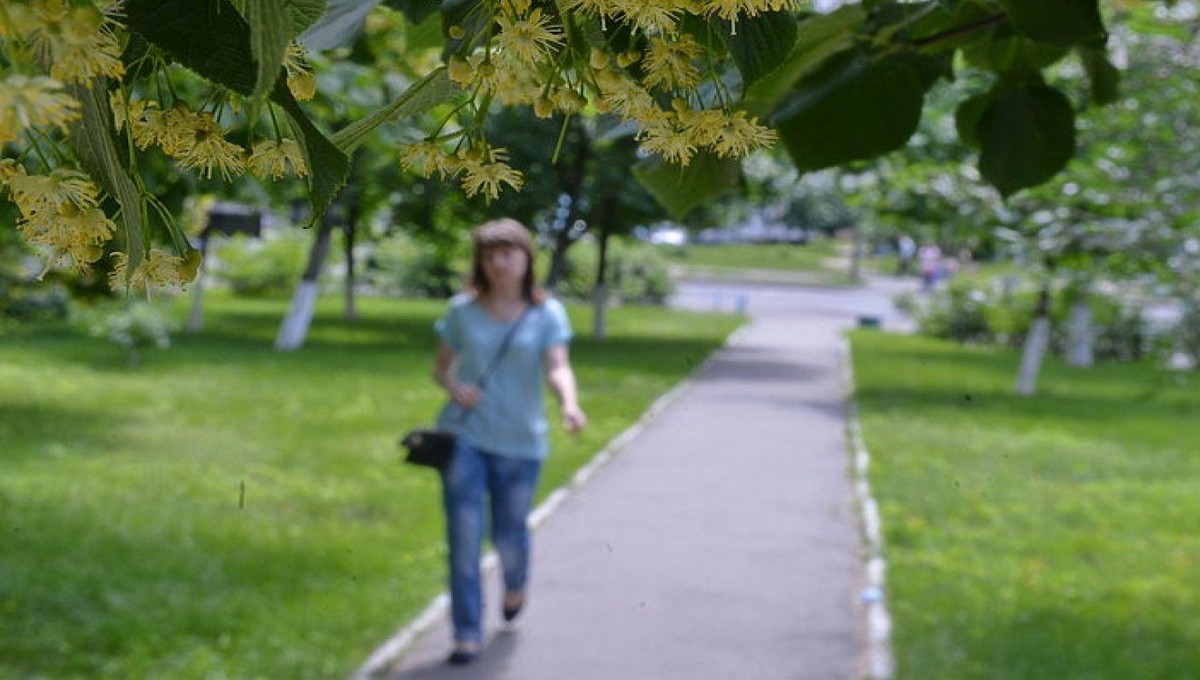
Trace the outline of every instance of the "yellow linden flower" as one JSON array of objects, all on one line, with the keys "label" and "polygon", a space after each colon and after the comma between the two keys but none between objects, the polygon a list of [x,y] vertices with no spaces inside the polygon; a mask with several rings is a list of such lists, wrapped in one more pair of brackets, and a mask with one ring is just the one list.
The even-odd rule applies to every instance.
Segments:
[{"label": "yellow linden flower", "polygon": [[283,62],[287,78],[287,86],[295,98],[302,101],[310,100],[315,96],[316,88],[316,77],[307,61],[307,53],[304,47],[299,42],[293,41],[289,44]]},{"label": "yellow linden flower", "polygon": [[8,158],[0,159],[0,186],[8,185],[12,178],[25,175],[24,167],[15,159]]},{"label": "yellow linden flower", "polygon": [[191,279],[185,271],[185,259],[157,248],[152,248],[138,268],[144,273],[145,278],[148,283],[162,285],[180,285],[188,283]]},{"label": "yellow linden flower", "polygon": [[102,245],[109,240],[117,227],[100,208],[80,208],[73,204],[68,203],[60,206],[54,214],[42,214],[18,221],[17,228],[29,242],[49,247],[52,253],[47,263],[47,269],[57,263],[71,264],[86,271],[87,265],[98,260],[103,251]]},{"label": "yellow linden flower", "polygon": [[701,73],[693,64],[693,60],[704,52],[691,36],[686,34],[675,39],[650,38],[643,63],[646,73],[643,82],[649,88],[657,88],[668,91],[676,89],[690,89],[701,81]]},{"label": "yellow linden flower", "polygon": [[625,22],[634,28],[648,34],[671,34],[676,32],[678,22],[683,9],[681,5],[671,0],[624,0],[615,4],[619,6]]},{"label": "yellow linden flower", "polygon": [[688,165],[697,149],[686,130],[680,129],[676,118],[664,124],[652,124],[643,129],[641,136],[641,145],[645,151],[659,155],[666,161],[684,166]]},{"label": "yellow linden flower", "polygon": [[452,174],[457,170],[454,163],[440,146],[429,140],[425,140],[414,144],[402,146],[399,153],[399,161],[402,169],[413,172],[423,177],[430,177],[437,171],[444,176]]},{"label": "yellow linden flower", "polygon": [[613,16],[614,14],[612,0],[566,0],[561,3],[564,10],[575,11],[592,15],[604,15]]},{"label": "yellow linden flower", "polygon": [[500,86],[503,78],[511,74],[514,69],[505,67],[499,59],[494,59],[487,53],[480,51],[455,64],[451,63],[448,72],[452,80],[468,89],[478,88],[485,93],[494,93],[500,91]]},{"label": "yellow linden flower", "polygon": [[778,136],[777,131],[758,124],[756,119],[748,119],[746,111],[736,111],[727,117],[715,141],[710,144],[713,151],[718,155],[724,157],[741,157],[753,150],[769,146],[777,142]]},{"label": "yellow linden flower", "polygon": [[482,155],[470,153],[461,159],[461,168],[464,174],[461,185],[468,198],[482,192],[489,200],[498,198],[503,184],[507,184],[515,190],[519,191],[523,184],[523,175],[503,162],[507,159],[507,150],[498,147]]},{"label": "yellow linden flower", "polygon": [[227,181],[245,170],[244,149],[224,139],[223,130],[211,115],[205,112],[192,112],[178,106],[173,112],[172,121],[180,124],[163,146],[165,151],[177,159],[182,166],[197,170],[202,177],[211,178],[214,170],[219,170],[223,179]]},{"label": "yellow linden flower", "polygon": [[115,90],[110,93],[109,100],[117,132],[124,130],[127,124],[139,148],[143,149],[152,144],[158,144],[166,125],[163,119],[164,113],[156,108],[158,104],[155,100],[136,100],[128,103],[122,90]]},{"label": "yellow linden flower", "polygon": [[[85,82],[99,76],[119,77],[125,72],[120,57],[121,47],[114,33],[121,28],[111,12],[107,14],[92,3],[77,4],[64,0],[35,0],[29,4],[29,13],[21,14],[18,28],[35,53],[48,62],[50,75],[65,82]],[[104,7],[112,8],[111,2]]]},{"label": "yellow linden flower", "polygon": [[31,78],[13,73],[0,82],[0,144],[16,140],[25,129],[48,126],[65,131],[69,123],[80,117],[80,105],[74,98],[62,92],[62,85],[59,81],[41,76]]},{"label": "yellow linden flower", "polygon": [[649,93],[624,75],[616,71],[606,70],[597,73],[597,84],[600,89],[601,98],[607,107],[614,112],[626,117],[635,119],[652,118],[658,110],[653,98]]},{"label": "yellow linden flower", "polygon": [[301,178],[309,174],[302,150],[295,140],[285,138],[279,141],[269,140],[260,142],[254,145],[252,152],[246,163],[251,172],[261,177],[270,176],[274,179],[279,179],[290,172]]},{"label": "yellow linden flower", "polygon": [[67,206],[71,206],[78,210],[95,207],[99,200],[99,189],[87,176],[77,171],[64,168],[54,169],[49,175],[27,175],[21,171],[8,178],[7,182],[14,202],[24,217],[31,218],[38,216],[57,215]]},{"label": "yellow linden flower", "polygon": [[535,63],[554,47],[562,42],[561,29],[550,24],[548,18],[543,15],[541,9],[534,9],[523,18],[512,18],[501,15],[496,18],[496,22],[500,29],[494,39],[504,52],[522,63],[529,64]]},{"label": "yellow linden flower", "polygon": [[186,258],[172,254],[159,248],[152,248],[146,255],[132,273],[128,269],[128,257],[126,253],[118,252],[112,254],[113,262],[112,269],[108,278],[110,287],[114,290],[146,289],[153,287],[176,287],[185,285],[195,279],[201,257],[197,251],[190,252]]},{"label": "yellow linden flower", "polygon": [[709,146],[716,143],[726,124],[727,114],[722,109],[713,109],[695,110],[685,109],[678,111],[679,120],[682,127],[696,146]]},{"label": "yellow linden flower", "polygon": [[736,32],[736,20],[742,16],[756,16],[763,12],[799,9],[800,3],[796,0],[700,0],[702,13],[710,15],[715,14],[734,24],[734,32]]}]

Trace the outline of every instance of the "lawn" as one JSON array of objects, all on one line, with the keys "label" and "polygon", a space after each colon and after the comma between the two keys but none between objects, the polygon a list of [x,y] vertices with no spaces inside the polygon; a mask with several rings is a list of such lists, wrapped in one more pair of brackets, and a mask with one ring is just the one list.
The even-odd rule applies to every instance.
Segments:
[{"label": "lawn", "polygon": [[807,284],[844,285],[849,283],[848,264],[842,262],[834,263],[838,254],[836,241],[820,238],[803,245],[779,244],[734,244],[690,245],[683,247],[662,247],[663,252],[671,263],[682,267],[686,273],[717,277],[746,277],[746,269],[758,273],[760,278],[775,273],[782,277],[795,278],[801,277]]},{"label": "lawn", "polygon": [[[149,352],[138,369],[129,369],[122,350],[67,327],[46,327],[9,333],[0,340],[0,530],[0,678],[293,679],[343,677],[443,588],[444,572],[436,479],[430,472],[402,465],[395,441],[402,430],[430,421],[442,398],[429,377],[434,339],[430,325],[443,306],[435,302],[362,300],[359,322],[344,321],[335,300],[323,301],[305,349],[283,354],[270,348],[286,300],[247,301],[210,295],[204,332],[178,336],[170,350]],[[571,309],[578,337],[572,350],[591,427],[577,440],[556,433],[541,493],[550,491],[636,419],[655,398],[689,374],[741,322],[738,318],[625,307],[611,313],[609,341],[586,338],[587,311]]]},{"label": "lawn", "polygon": [[1018,358],[1014,353],[962,347],[933,340],[859,331],[852,338],[856,379],[866,441],[872,455],[871,481],[883,515],[898,680],[1184,680],[1200,678],[1200,418],[1200,377],[1178,381],[1147,365],[1130,365],[1075,369],[1052,363],[1043,373],[1040,396],[1022,399],[1011,394]]}]

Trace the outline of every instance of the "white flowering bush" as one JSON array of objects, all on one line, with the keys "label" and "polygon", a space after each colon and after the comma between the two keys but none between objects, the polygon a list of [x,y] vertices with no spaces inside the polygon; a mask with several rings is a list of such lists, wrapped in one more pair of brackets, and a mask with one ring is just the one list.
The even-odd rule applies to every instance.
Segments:
[{"label": "white flowering bush", "polygon": [[155,304],[142,300],[134,300],[114,306],[106,306],[89,311],[83,316],[92,336],[106,340],[126,350],[129,366],[136,366],[140,364],[142,353],[149,349],[167,349],[170,345],[171,333],[177,330],[177,324]]},{"label": "white flowering bush", "polygon": [[[979,174],[1005,195],[1045,181],[1064,167],[1074,152],[1074,103],[1041,74],[1059,60],[1078,57],[1093,103],[1114,99],[1117,71],[1105,56],[1105,31],[1098,0],[874,0],[858,3],[797,0],[8,0],[0,5],[0,194],[19,208],[18,231],[45,254],[46,265],[87,269],[111,252],[112,286],[121,289],[192,281],[201,257],[140,174],[144,153],[162,154],[184,173],[233,183],[248,173],[265,182],[304,182],[317,220],[347,180],[350,156],[376,129],[399,119],[424,125],[425,134],[396,150],[401,168],[458,184],[465,193],[491,199],[523,185],[522,169],[510,166],[511,150],[489,144],[483,123],[494,106],[529,106],[538,117],[612,116],[640,143],[643,161],[631,172],[676,215],[739,184],[740,157],[778,141],[801,172],[874,157],[903,146],[918,128],[926,92],[937,80],[957,77],[956,60],[999,76],[959,106],[961,141],[979,148]],[[371,115],[332,130],[301,102],[313,97],[319,84],[307,58],[311,47],[332,59],[359,58],[348,51],[327,50],[354,40],[338,27],[380,14],[397,15],[387,53],[373,55],[381,77],[407,83],[407,91]],[[1135,11],[1123,1],[1117,12]],[[336,106],[319,109],[336,117]]]}]

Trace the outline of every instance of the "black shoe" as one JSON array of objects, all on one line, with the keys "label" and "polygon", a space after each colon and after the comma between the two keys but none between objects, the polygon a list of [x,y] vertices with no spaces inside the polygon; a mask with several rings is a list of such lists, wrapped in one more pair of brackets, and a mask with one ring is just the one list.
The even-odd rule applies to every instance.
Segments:
[{"label": "black shoe", "polygon": [[518,616],[522,609],[525,602],[525,598],[523,593],[511,593],[506,595],[502,604],[502,613],[503,619],[507,622],[511,622]]},{"label": "black shoe", "polygon": [[466,665],[472,663],[478,656],[480,651],[478,643],[461,642],[456,644],[450,655],[447,659],[447,663],[453,665]]}]

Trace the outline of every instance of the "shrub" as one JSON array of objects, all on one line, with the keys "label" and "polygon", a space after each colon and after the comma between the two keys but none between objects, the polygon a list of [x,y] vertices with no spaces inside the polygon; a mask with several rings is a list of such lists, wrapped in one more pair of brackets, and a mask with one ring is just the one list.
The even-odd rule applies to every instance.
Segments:
[{"label": "shrub", "polygon": [[143,350],[154,348],[165,349],[170,346],[170,334],[176,330],[176,324],[153,304],[147,301],[137,300],[115,306],[107,305],[98,307],[84,314],[83,320],[92,336],[107,340],[127,350],[129,366],[138,366]]},{"label": "shrub", "polygon": [[[665,257],[653,246],[642,244],[631,244],[614,239],[609,242],[608,256],[607,285],[610,301],[627,304],[663,305],[675,289]],[[586,240],[572,246],[567,253],[566,269],[559,290],[562,296],[577,299],[591,299],[595,290],[598,246],[593,240]]]},{"label": "shrub", "polygon": [[[1020,349],[1032,326],[1039,294],[1037,287],[1011,280],[982,282],[965,279],[955,279],[921,303],[916,298],[900,301],[914,317],[922,334],[967,343],[991,344]],[[1148,356],[1151,346],[1141,313],[1136,307],[1109,296],[1094,294],[1087,297],[1092,313],[1093,353],[1097,360],[1134,361]],[[1068,320],[1071,303],[1079,298],[1057,293],[1052,298],[1050,352],[1064,354],[1068,343]]]},{"label": "shrub", "polygon": [[213,248],[214,278],[229,286],[235,294],[250,297],[261,297],[287,294],[302,276],[310,245],[307,233],[287,228],[272,238],[254,239],[239,235],[220,242]]},{"label": "shrub", "polygon": [[396,233],[377,242],[368,261],[366,279],[373,289],[381,293],[390,295],[444,298],[461,287],[461,277],[455,270],[454,264],[441,256],[433,245],[420,242],[403,233]]}]

